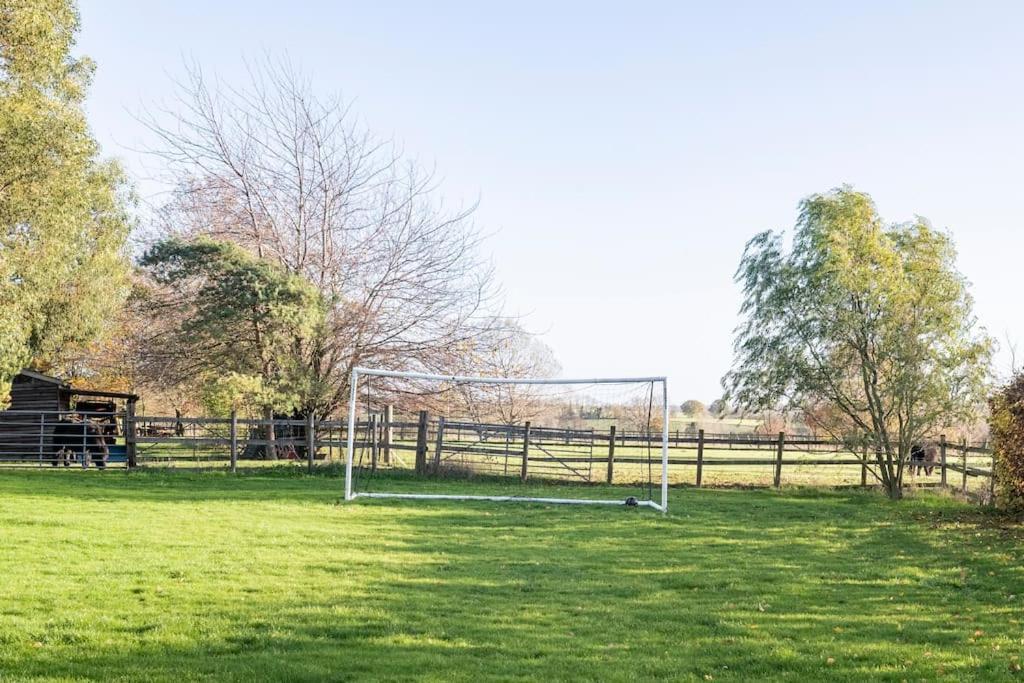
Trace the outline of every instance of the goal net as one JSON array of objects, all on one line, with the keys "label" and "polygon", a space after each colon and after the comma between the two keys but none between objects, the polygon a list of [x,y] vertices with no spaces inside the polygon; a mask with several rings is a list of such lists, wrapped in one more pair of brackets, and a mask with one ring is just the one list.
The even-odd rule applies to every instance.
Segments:
[{"label": "goal net", "polygon": [[642,506],[667,511],[668,418],[667,383],[664,377],[571,380],[460,377],[357,368],[352,373],[347,433],[345,497],[477,500]]}]

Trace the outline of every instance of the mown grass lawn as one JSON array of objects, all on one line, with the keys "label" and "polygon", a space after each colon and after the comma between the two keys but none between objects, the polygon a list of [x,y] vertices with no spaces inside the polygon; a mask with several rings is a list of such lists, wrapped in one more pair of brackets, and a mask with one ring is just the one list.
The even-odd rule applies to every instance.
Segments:
[{"label": "mown grass lawn", "polygon": [[693,680],[937,679],[1014,680],[1024,651],[1024,533],[988,513],[930,493],[894,505],[871,492],[673,490],[669,516],[643,509],[374,500],[339,505],[341,479],[265,471],[234,477],[218,472],[0,472],[0,680],[147,680],[548,679],[616,680],[663,678]]}]

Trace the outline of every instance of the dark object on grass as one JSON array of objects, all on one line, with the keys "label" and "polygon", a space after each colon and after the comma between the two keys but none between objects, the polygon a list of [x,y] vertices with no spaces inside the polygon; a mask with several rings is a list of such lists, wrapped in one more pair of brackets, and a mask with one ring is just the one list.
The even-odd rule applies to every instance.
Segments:
[{"label": "dark object on grass", "polygon": [[638,507],[638,498],[631,496],[625,500],[625,505],[631,507]]}]

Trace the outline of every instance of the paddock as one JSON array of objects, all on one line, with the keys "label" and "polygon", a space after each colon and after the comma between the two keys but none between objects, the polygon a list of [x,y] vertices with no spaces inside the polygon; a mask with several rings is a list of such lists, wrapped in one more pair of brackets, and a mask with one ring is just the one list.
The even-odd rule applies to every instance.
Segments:
[{"label": "paddock", "polygon": [[[659,465],[660,436],[609,427],[571,429],[559,427],[531,426],[528,444],[523,426],[445,421],[430,415],[422,416],[393,414],[389,422],[383,415],[357,423],[353,462],[367,472],[419,472],[425,477],[432,466],[467,471],[475,477],[508,477],[508,488],[522,477],[525,452],[526,479],[555,479],[583,485],[612,484],[628,488],[646,479],[647,468]],[[133,455],[136,468],[219,469],[234,471],[282,463],[308,470],[339,465],[344,462],[348,423],[329,419],[278,419],[273,421],[279,460],[251,457],[266,450],[267,419],[131,415],[126,411],[114,415],[120,431],[112,448]],[[870,457],[861,445],[804,435],[715,433],[670,430],[668,469],[670,487],[782,487],[786,486],[873,487],[878,485]],[[992,454],[987,444],[947,440],[940,434],[933,439],[940,451],[931,475],[917,474],[907,465],[903,483],[909,488],[945,488],[985,504],[993,501]],[[0,462],[0,466],[45,467],[50,450],[38,440],[39,423],[60,416],[36,413],[22,416],[26,426],[36,431],[37,436]]]}]

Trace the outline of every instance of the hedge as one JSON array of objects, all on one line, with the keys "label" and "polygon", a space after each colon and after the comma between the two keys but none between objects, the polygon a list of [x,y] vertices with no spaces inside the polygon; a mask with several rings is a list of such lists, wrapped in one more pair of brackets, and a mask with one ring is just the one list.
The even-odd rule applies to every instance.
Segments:
[{"label": "hedge", "polygon": [[1024,373],[1020,373],[1008,384],[1000,389],[990,400],[991,413],[990,422],[992,442],[995,459],[996,493],[996,502],[999,507],[1011,513],[1024,513]]}]

